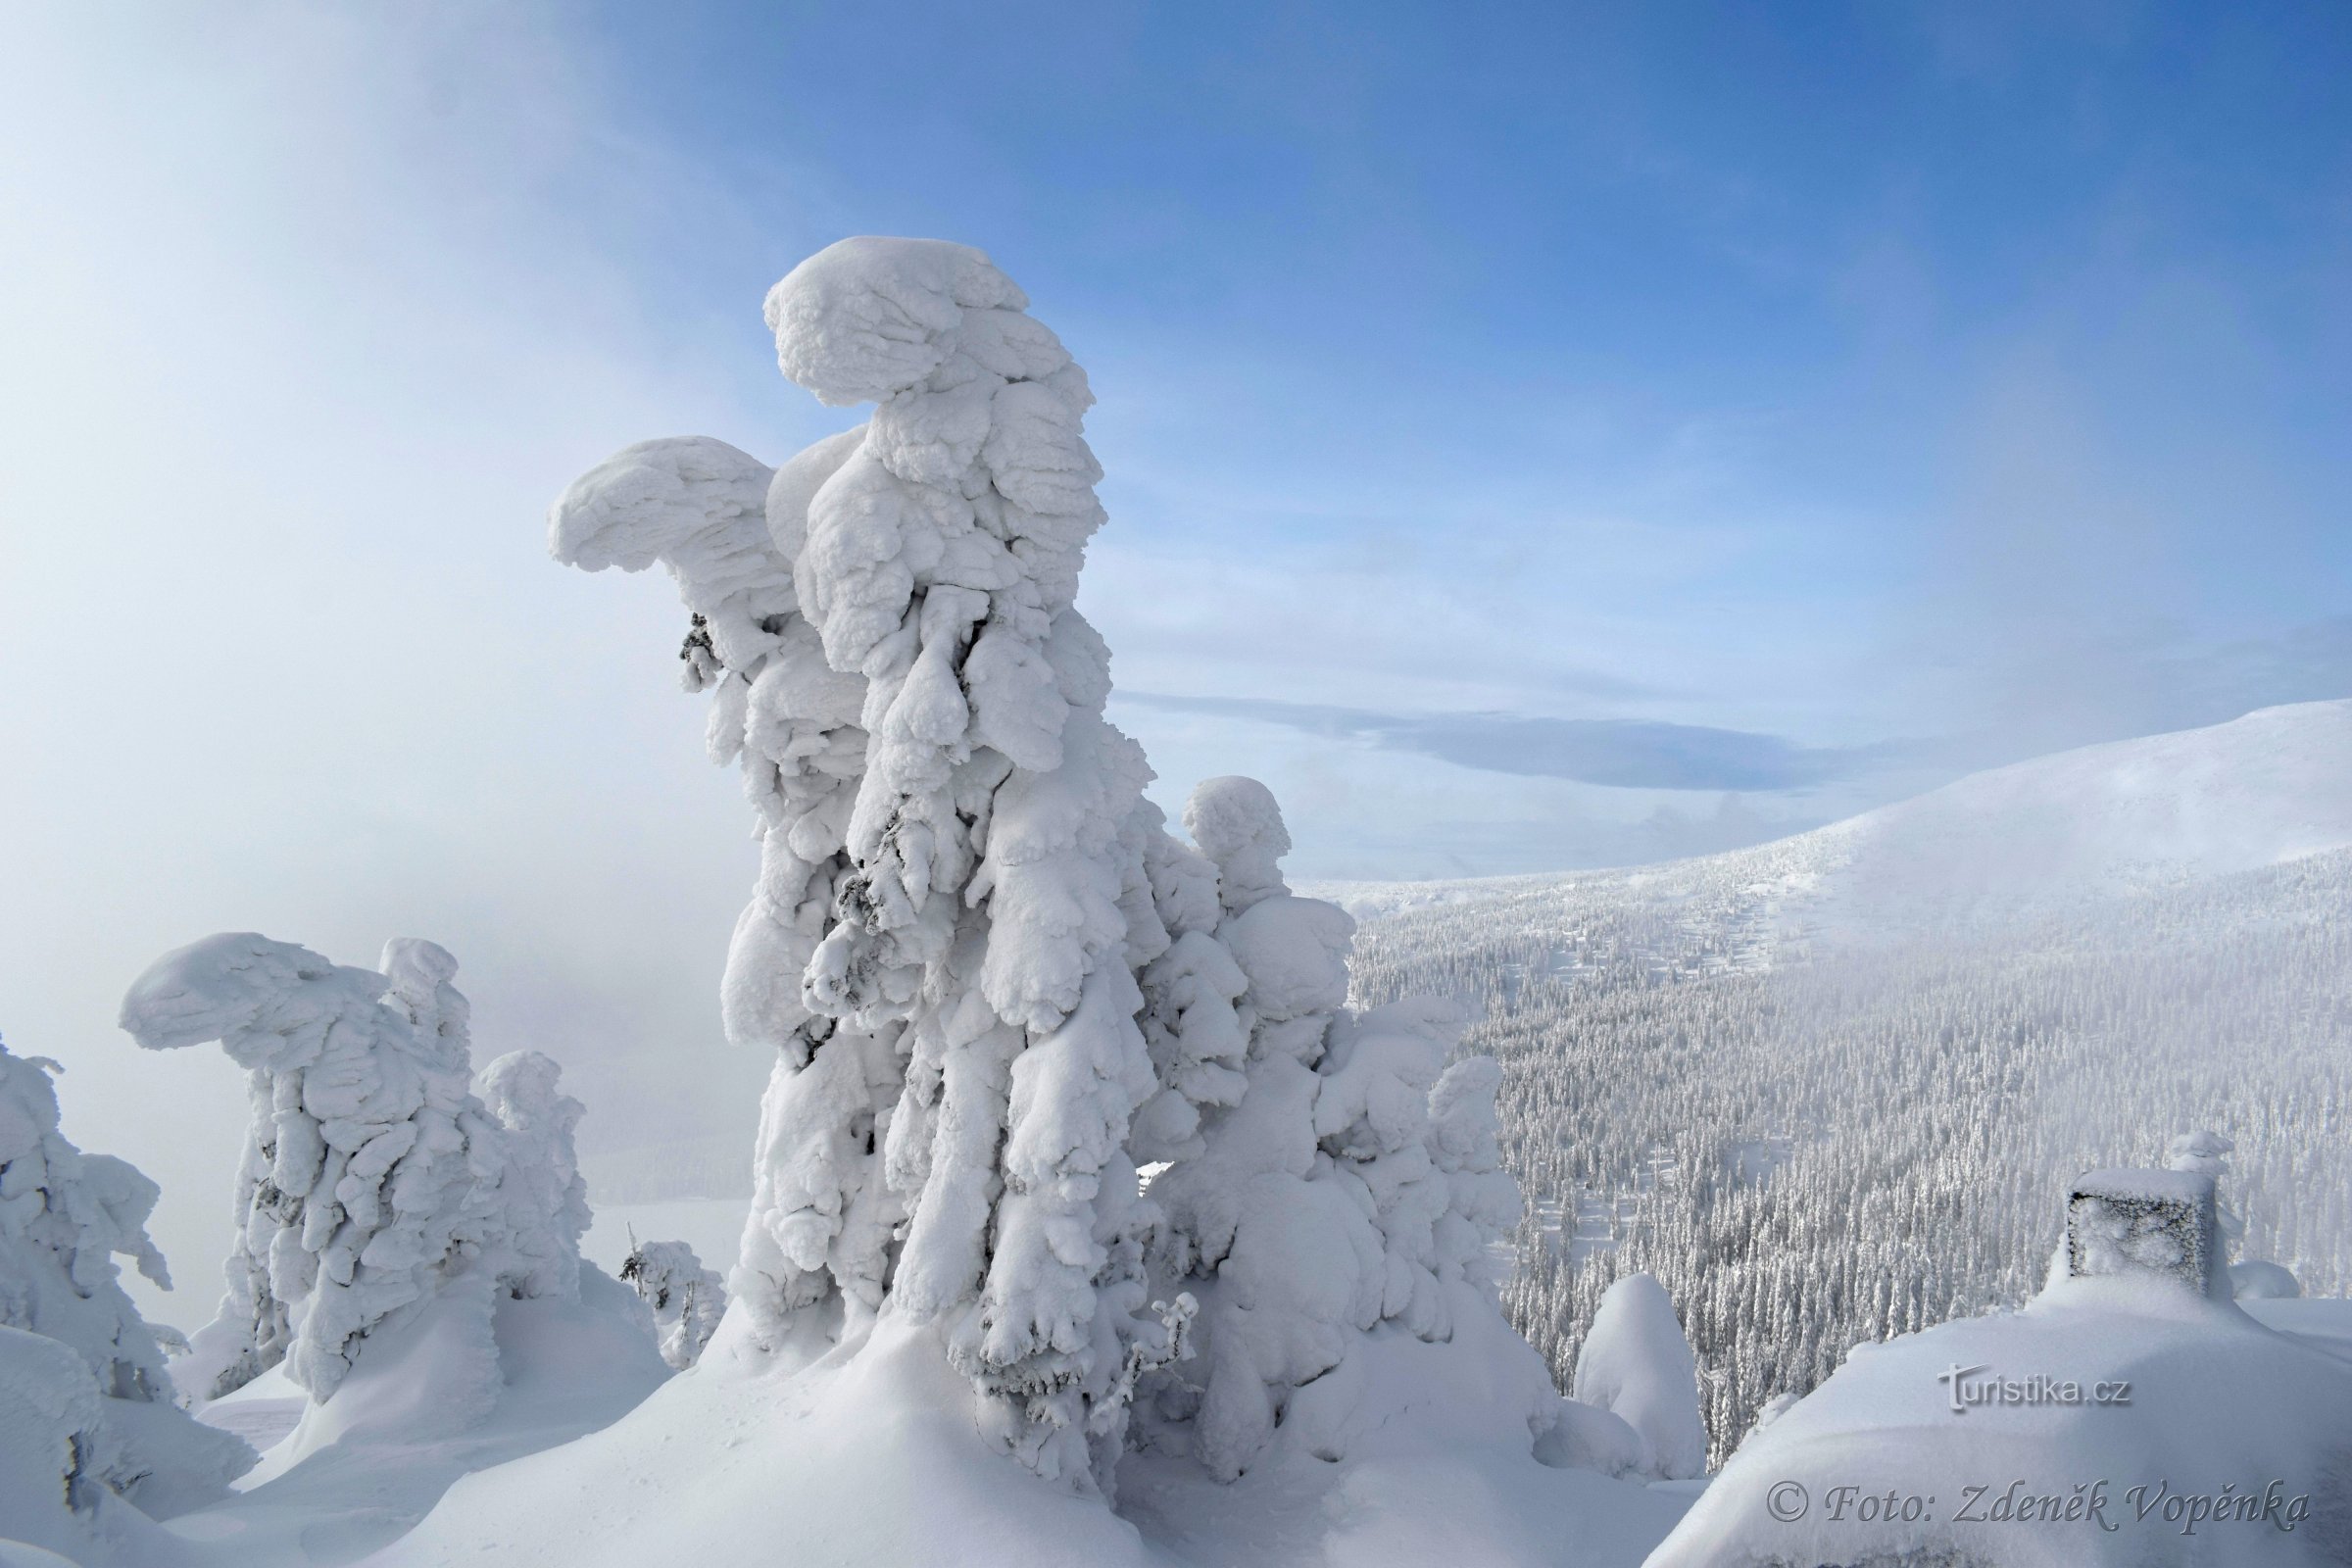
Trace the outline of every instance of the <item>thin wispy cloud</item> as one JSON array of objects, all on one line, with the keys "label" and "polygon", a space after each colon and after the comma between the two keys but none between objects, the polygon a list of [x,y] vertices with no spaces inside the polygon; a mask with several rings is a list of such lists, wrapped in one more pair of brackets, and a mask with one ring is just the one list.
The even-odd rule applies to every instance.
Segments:
[{"label": "thin wispy cloud", "polygon": [[1846,748],[1810,747],[1774,735],[1650,720],[1564,718],[1495,712],[1402,714],[1269,699],[1123,692],[1119,700],[1149,708],[1252,720],[1435,759],[1473,769],[1628,789],[1752,792],[1796,791],[1864,777],[1906,760],[1910,749],[1897,745]]}]

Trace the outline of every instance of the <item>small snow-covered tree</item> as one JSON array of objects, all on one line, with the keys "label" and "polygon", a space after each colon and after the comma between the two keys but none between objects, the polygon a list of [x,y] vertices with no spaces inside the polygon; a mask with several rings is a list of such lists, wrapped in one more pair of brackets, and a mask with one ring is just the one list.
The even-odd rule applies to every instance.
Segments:
[{"label": "small snow-covered tree", "polygon": [[481,1274],[510,1295],[576,1294],[585,1206],[569,1143],[579,1107],[557,1092],[554,1062],[525,1054],[496,1062],[484,1085],[509,1122],[472,1095],[466,1002],[452,984],[457,961],[433,943],[402,938],[387,945],[381,971],[340,966],[310,951],[249,933],[222,933],[164,956],[134,984],[123,1005],[122,1025],[145,1048],[171,1049],[217,1040],[248,1073],[253,1113],[236,1189],[237,1233],[226,1267],[227,1290],[216,1320],[194,1336],[182,1381],[200,1398],[224,1395],[284,1360],[290,1377],[321,1403],[335,1392],[368,1335],[411,1311],[452,1278]]},{"label": "small snow-covered tree", "polygon": [[1217,871],[1221,917],[1215,937],[1245,980],[1239,1012],[1248,1030],[1244,1088],[1235,1103],[1207,1118],[1198,1155],[1177,1161],[1152,1187],[1167,1218],[1158,1266],[1201,1299],[1195,1365],[1170,1371],[1159,1403],[1191,1423],[1193,1450],[1213,1474],[1231,1480],[1254,1463],[1270,1442],[1295,1390],[1334,1374],[1347,1360],[1357,1335],[1377,1324],[1382,1302],[1381,1240],[1370,1213],[1341,1182],[1318,1147],[1314,1121],[1326,1037],[1347,994],[1346,953],[1353,922],[1335,906],[1291,895],[1278,867],[1290,842],[1272,794],[1253,779],[1220,777],[1199,785],[1188,803],[1185,825]]},{"label": "small snow-covered tree", "polygon": [[[1157,1266],[1201,1298],[1197,1364],[1157,1380],[1156,1407],[1190,1425],[1192,1448],[1213,1473],[1231,1479],[1257,1462],[1283,1427],[1326,1458],[1345,1450],[1367,1374],[1359,1351],[1365,1336],[1390,1321],[1430,1342],[1449,1340],[1459,1311],[1477,1312],[1499,1328],[1499,1306],[1487,1254],[1518,1218],[1517,1186],[1501,1171],[1493,1101],[1500,1073],[1487,1057],[1444,1064],[1461,1030],[1458,1007],[1423,998],[1357,1014],[1345,1007],[1352,920],[1335,906],[1291,894],[1279,868],[1290,839],[1272,794],[1252,779],[1223,778],[1201,784],[1188,804],[1185,823],[1217,871],[1222,916],[1213,938],[1245,981],[1235,1004],[1250,1037],[1239,1096],[1205,1102],[1196,1152],[1181,1152],[1152,1191],[1168,1215]],[[1557,1406],[1537,1366],[1523,1366],[1517,1395],[1537,1413]]]},{"label": "small snow-covered tree", "polygon": [[1698,1403],[1695,1360],[1664,1287],[1650,1274],[1639,1272],[1621,1277],[1603,1294],[1578,1356],[1572,1391],[1574,1399],[1613,1411],[1648,1443],[1663,1479],[1687,1479],[1705,1472],[1708,1441]]},{"label": "small snow-covered tree", "polygon": [[683,1370],[695,1364],[726,1309],[727,1297],[721,1275],[703,1266],[694,1249],[682,1242],[634,1242],[620,1271],[620,1279],[631,1286],[652,1315],[663,1360],[674,1369]]},{"label": "small snow-covered tree", "polygon": [[[0,1428],[30,1443],[37,1428],[51,1457],[68,1466],[61,1483],[74,1510],[87,1512],[94,1498],[75,1493],[104,1489],[163,1513],[219,1495],[255,1458],[235,1437],[196,1423],[176,1408],[158,1340],[122,1287],[116,1256],[132,1257],[143,1275],[169,1290],[166,1263],[144,1230],[159,1189],[126,1161],[82,1152],[63,1136],[51,1074],[61,1070],[47,1058],[16,1056],[0,1044]],[[8,1494],[8,1477],[0,1474],[0,1498]]]},{"label": "small snow-covered tree", "polygon": [[573,1137],[585,1107],[560,1090],[561,1066],[543,1054],[525,1051],[506,1054],[483,1067],[475,1079],[475,1093],[506,1134],[495,1169],[496,1231],[505,1243],[498,1265],[501,1284],[515,1298],[578,1297],[581,1241],[592,1220]]}]

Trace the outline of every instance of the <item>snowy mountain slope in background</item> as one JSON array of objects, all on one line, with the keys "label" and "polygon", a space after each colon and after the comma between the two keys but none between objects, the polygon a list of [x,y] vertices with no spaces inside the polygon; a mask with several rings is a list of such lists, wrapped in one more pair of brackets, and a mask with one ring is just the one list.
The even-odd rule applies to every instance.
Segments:
[{"label": "snowy mountain slope in background", "polygon": [[1362,919],[1352,982],[1362,1004],[1430,990],[1464,998],[1478,1019],[1465,1044],[1501,1061],[1504,1156],[1529,1200],[1511,1298],[1513,1320],[1565,1378],[1601,1293],[1622,1271],[1649,1270],[1669,1286],[1699,1357],[1713,1453],[1720,1459],[1771,1397],[1816,1386],[1854,1344],[2022,1301],[2038,1283],[2055,1241],[2058,1189],[2081,1170],[2159,1160],[2171,1136],[2200,1126],[2237,1140],[2224,1194],[2249,1218],[2244,1255],[2282,1263],[2318,1294],[2352,1283],[2352,1165],[2322,1133],[2352,1091],[2352,702],[2270,710],[2207,729],[2086,749],[1982,774],[1833,827],[1724,856],[1631,870],[1422,886],[1333,889]]},{"label": "snowy mountain slope in background", "polygon": [[1325,883],[1309,889],[1370,921],[1435,908],[1535,922],[1598,903],[1674,906],[1698,942],[1687,956],[1706,967],[1762,963],[1794,942],[2011,920],[2103,897],[2151,890],[2286,861],[2352,843],[2352,699],[2265,709],[2220,725],[2082,748],[1966,776],[1933,792],[1788,839],[1708,858],[1634,869],[1426,883]]}]

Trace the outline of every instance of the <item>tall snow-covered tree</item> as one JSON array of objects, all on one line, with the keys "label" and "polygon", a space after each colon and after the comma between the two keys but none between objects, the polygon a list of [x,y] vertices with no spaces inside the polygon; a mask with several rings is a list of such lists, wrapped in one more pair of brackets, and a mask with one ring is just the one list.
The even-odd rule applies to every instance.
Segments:
[{"label": "tall snow-covered tree", "polygon": [[740,760],[761,822],[762,874],[738,928],[722,998],[731,1035],[780,1052],[762,1115],[755,1202],[733,1287],[760,1343],[829,1342],[872,1316],[887,1287],[900,1312],[940,1324],[947,1352],[984,1396],[984,1424],[1041,1473],[1092,1487],[1124,1420],[1121,1373],[1139,1332],[1143,1221],[1127,1136],[1134,1110],[1156,1091],[1134,966],[1168,946],[1152,892],[1141,751],[1102,720],[1108,655],[1072,605],[1084,544],[1103,518],[1080,420],[1092,399],[1083,373],[1013,284],[975,250],[939,242],[859,238],[820,252],[779,283],[766,304],[784,372],[831,405],[876,404],[871,419],[773,470],[714,441],[659,442],[629,449],[582,478],[558,504],[551,532],[559,558],[587,567],[668,565],[695,618],[686,650],[690,685],[711,686],[713,755]]},{"label": "tall snow-covered tree", "polygon": [[[1442,1339],[1447,1289],[1481,1280],[1478,1253],[1516,1196],[1494,1152],[1491,1072],[1438,1079],[1450,1037],[1435,1014],[1404,1009],[1348,1021],[1345,1077],[1317,1073],[1347,994],[1348,915],[1288,892],[1278,868],[1288,838],[1262,785],[1221,780],[1196,799],[1188,849],[1141,794],[1150,774],[1138,748],[1103,720],[1108,653],[1073,605],[1085,542],[1103,519],[1080,420],[1093,400],[1084,374],[1014,285],[977,251],[942,242],[865,238],[839,243],[793,270],[766,300],[782,369],[828,405],[873,404],[870,419],[773,468],[722,443],[690,437],[629,447],[573,483],[552,512],[553,554],[585,569],[668,567],[687,606],[686,686],[711,693],[710,755],[741,765],[761,847],[760,878],[736,928],[720,1001],[731,1038],[777,1052],[757,1147],[754,1203],[731,1285],[751,1346],[798,1361],[853,1340],[885,1311],[933,1331],[940,1353],[969,1379],[980,1428],[1042,1474],[1090,1492],[1107,1487],[1140,1385],[1160,1404],[1200,1406],[1200,1452],[1231,1476],[1262,1450],[1290,1392],[1326,1374],[1388,1311]],[[1194,1310],[1181,1288],[1214,1278],[1222,1295],[1203,1319],[1206,1393],[1167,1367]],[[1138,1160],[1163,1165],[1169,1218],[1139,1191]],[[1146,1256],[1156,1251],[1171,1294],[1152,1301]]]}]

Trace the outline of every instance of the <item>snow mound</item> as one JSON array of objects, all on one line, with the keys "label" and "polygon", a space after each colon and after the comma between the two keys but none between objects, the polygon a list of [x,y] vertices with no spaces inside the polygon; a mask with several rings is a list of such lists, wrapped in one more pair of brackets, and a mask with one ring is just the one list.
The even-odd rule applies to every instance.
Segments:
[{"label": "snow mound", "polygon": [[[623,1423],[573,1445],[462,1479],[428,1520],[373,1560],[381,1568],[419,1568],[479,1559],[518,1568],[599,1568],[664,1559],[726,1568],[762,1563],[967,1564],[974,1568],[1196,1568],[1317,1562],[1394,1568],[1452,1560],[1492,1568],[1566,1564],[1632,1568],[1688,1505],[1683,1498],[1585,1472],[1548,1469],[1530,1456],[1523,1430],[1478,1414],[1508,1387],[1525,1348],[1496,1321],[1459,1348],[1430,1346],[1407,1334],[1384,1335],[1367,1353],[1366,1441],[1337,1464],[1296,1450],[1225,1487],[1183,1456],[1134,1452],[1120,1466],[1117,1514],[1012,1466],[974,1430],[968,1392],[923,1330],[890,1318],[799,1372],[784,1371],[729,1319],[698,1367],[671,1380]],[[1432,1405],[1455,1413],[1433,1424],[1422,1415]]]},{"label": "snow mound", "polygon": [[591,1265],[582,1265],[576,1298],[488,1298],[487,1280],[440,1293],[417,1312],[375,1334],[331,1398],[317,1404],[274,1372],[203,1408],[206,1420],[269,1425],[293,1396],[301,1418],[229,1501],[172,1518],[165,1528],[200,1568],[311,1568],[356,1560],[407,1534],[460,1477],[564,1445],[612,1424],[659,1389],[668,1376],[632,1292]]},{"label": "snow mound", "polygon": [[[1882,1345],[1857,1347],[1838,1373],[1749,1440],[1649,1561],[1651,1568],[1787,1568],[1790,1565],[1940,1562],[2025,1568],[2161,1568],[2225,1562],[2238,1568],[2343,1561],[2352,1549],[2352,1364],[2340,1358],[2342,1340],[2271,1329],[2233,1306],[2145,1276],[2059,1280],[2022,1311],[1952,1322]],[[2326,1307],[2338,1335],[2352,1324],[2352,1302],[2293,1302],[2278,1306]]]},{"label": "snow mound", "polygon": [[1648,1273],[1636,1273],[1615,1281],[1602,1297],[1579,1353],[1572,1391],[1575,1399],[1615,1413],[1646,1442],[1659,1477],[1685,1480],[1704,1473],[1708,1439],[1698,1406],[1695,1360],[1663,1286]]}]

